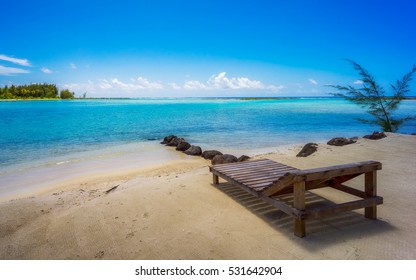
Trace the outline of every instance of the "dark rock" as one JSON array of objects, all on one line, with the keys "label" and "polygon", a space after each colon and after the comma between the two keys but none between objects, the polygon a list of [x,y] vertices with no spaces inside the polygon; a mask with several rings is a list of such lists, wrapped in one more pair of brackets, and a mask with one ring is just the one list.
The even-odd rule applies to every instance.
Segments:
[{"label": "dark rock", "polygon": [[241,162],[246,161],[250,159],[250,157],[245,155],[240,156],[237,160],[237,162]]},{"label": "dark rock", "polygon": [[190,148],[183,152],[186,154],[196,156],[200,156],[202,154],[202,150],[201,147],[197,146],[193,146],[193,144]]},{"label": "dark rock", "polygon": [[216,150],[206,150],[208,151],[204,151],[201,156],[206,159],[211,160],[217,155],[222,155],[222,153]]},{"label": "dark rock", "polygon": [[178,146],[179,143],[185,141],[183,138],[176,138],[178,137],[174,138],[169,142],[165,145],[170,146]]},{"label": "dark rock", "polygon": [[306,157],[312,154],[317,151],[318,145],[315,143],[307,143],[302,149],[296,156],[299,157]]},{"label": "dark rock", "polygon": [[176,138],[178,137],[174,135],[171,135],[164,137],[163,142],[162,140],[161,144],[167,144],[175,138]]},{"label": "dark rock", "polygon": [[237,158],[235,156],[227,154],[222,154],[224,155],[217,155],[211,160],[211,164],[213,165],[217,164],[230,163],[237,162]]},{"label": "dark rock", "polygon": [[177,151],[184,151],[188,150],[191,146],[188,142],[184,141],[183,141],[179,142],[179,143],[176,148]]},{"label": "dark rock", "polygon": [[326,143],[329,145],[338,146],[342,146],[350,144],[356,143],[356,138],[345,138],[339,137],[337,138],[333,138],[329,141]]},{"label": "dark rock", "polygon": [[385,133],[383,132],[373,132],[372,134],[363,136],[363,138],[374,140],[377,140],[387,137]]}]

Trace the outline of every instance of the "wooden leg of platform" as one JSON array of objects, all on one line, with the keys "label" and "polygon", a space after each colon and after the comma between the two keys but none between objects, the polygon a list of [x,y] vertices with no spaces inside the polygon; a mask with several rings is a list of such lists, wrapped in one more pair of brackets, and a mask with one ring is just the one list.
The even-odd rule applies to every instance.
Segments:
[{"label": "wooden leg of platform", "polygon": [[305,220],[298,219],[294,219],[294,235],[295,235],[302,238],[303,237],[306,235]]},{"label": "wooden leg of platform", "polygon": [[213,184],[219,184],[219,177],[215,174],[213,174]]},{"label": "wooden leg of platform", "polygon": [[[298,210],[305,210],[305,182],[303,181],[301,182],[296,182],[294,185],[294,207]],[[306,234],[305,220],[294,218],[294,234],[299,237],[304,237]]]},{"label": "wooden leg of platform", "polygon": [[[369,197],[373,197],[377,195],[377,175],[376,171],[371,171],[373,172],[369,172],[365,173],[365,192],[368,198]],[[373,206],[365,208],[365,217],[371,219],[376,219],[377,217],[377,210],[376,206]]]}]

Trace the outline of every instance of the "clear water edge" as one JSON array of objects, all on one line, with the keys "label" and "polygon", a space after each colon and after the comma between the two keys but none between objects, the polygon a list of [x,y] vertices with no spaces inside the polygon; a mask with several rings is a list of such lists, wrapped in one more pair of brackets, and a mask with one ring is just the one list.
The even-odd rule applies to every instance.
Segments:
[{"label": "clear water edge", "polygon": [[[106,170],[116,169],[120,166],[135,168],[142,165],[180,158],[180,153],[171,153],[158,142],[166,135],[173,134],[186,138],[192,144],[199,145],[204,149],[215,149],[238,155],[245,154],[252,155],[276,150],[286,146],[300,145],[309,142],[325,142],[333,137],[344,137],[363,136],[379,128],[357,122],[353,118],[366,116],[361,108],[339,99],[327,98],[309,99],[256,100],[222,99],[159,99],[60,101],[24,102],[0,102],[0,185],[9,185],[8,190],[21,188],[31,178],[40,177],[41,172],[52,174],[37,180],[38,185],[51,184],[71,173],[84,174],[82,167],[90,173]],[[416,101],[406,99],[399,110],[404,115],[410,115],[415,112]],[[416,131],[416,122],[408,122],[400,132],[409,133]],[[0,190],[0,195],[7,190]]]}]

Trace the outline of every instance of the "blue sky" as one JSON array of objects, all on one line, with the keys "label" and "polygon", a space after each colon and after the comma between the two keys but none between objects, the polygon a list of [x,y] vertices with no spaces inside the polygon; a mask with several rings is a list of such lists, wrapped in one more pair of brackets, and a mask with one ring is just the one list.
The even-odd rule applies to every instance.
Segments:
[{"label": "blue sky", "polygon": [[416,62],[416,0],[394,0],[308,1],[304,0],[282,1],[263,0],[217,1],[163,0],[135,1],[26,1],[14,0],[2,2],[0,49],[0,85],[39,83],[55,83],[61,88],[68,88],[80,95],[86,91],[88,97],[174,97],[197,96],[321,96],[330,91],[326,84],[353,84],[359,78],[343,57],[357,61],[373,74],[385,86],[406,74]]}]

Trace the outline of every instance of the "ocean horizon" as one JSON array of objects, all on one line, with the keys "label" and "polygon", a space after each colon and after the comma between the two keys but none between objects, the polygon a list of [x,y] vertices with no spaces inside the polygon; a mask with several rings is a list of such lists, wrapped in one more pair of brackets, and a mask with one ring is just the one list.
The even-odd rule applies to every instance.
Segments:
[{"label": "ocean horizon", "polygon": [[[360,123],[353,118],[367,118],[365,111],[358,106],[342,99],[331,97],[273,97],[254,98],[240,97],[230,98],[210,97],[208,98],[130,98],[59,100],[0,102],[0,172],[22,164],[29,165],[38,162],[60,163],[83,153],[104,150],[115,152],[119,149],[128,153],[128,149],[136,150],[141,143],[160,141],[167,135],[174,134],[184,138],[192,144],[200,146],[204,149],[233,150],[255,150],[311,142],[325,142],[334,137],[359,137],[380,130],[377,126]],[[398,111],[398,116],[412,115],[416,108],[416,100],[403,100]],[[416,132],[416,122],[412,121],[404,124],[398,132],[410,134]]]}]

